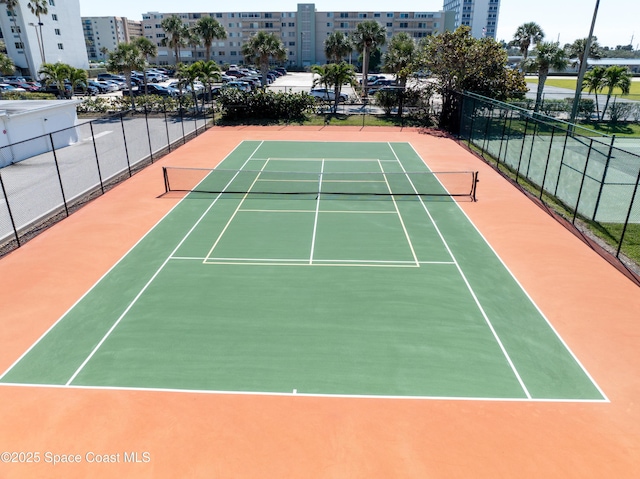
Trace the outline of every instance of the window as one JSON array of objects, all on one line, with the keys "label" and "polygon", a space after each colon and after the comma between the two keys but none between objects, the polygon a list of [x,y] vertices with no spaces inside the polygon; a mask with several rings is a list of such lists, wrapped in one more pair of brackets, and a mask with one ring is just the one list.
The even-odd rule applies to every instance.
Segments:
[{"label": "window", "polygon": [[15,26],[11,26],[11,32],[15,34],[16,33],[21,33],[21,29],[20,26],[14,27]]},{"label": "window", "polygon": [[347,22],[342,22],[339,24],[340,28],[349,28],[349,23]]},{"label": "window", "polygon": [[272,28],[270,29],[274,28],[274,26],[273,22],[265,22],[265,28]]},{"label": "window", "polygon": [[[55,6],[55,1],[53,0],[49,0],[49,5],[51,6]],[[61,47],[60,49],[62,49]],[[60,47],[60,44],[59,45]]]},{"label": "window", "polygon": [[296,43],[294,41],[290,41],[289,43],[288,41],[288,46],[292,46],[291,47],[295,46]]},{"label": "window", "polygon": [[399,17],[404,19],[405,18],[409,18],[409,14],[407,13],[400,13]]},{"label": "window", "polygon": [[63,50],[64,48],[62,43],[58,43],[58,45],[57,45],[59,50]]},{"label": "window", "polygon": [[295,27],[295,22],[289,22],[288,25],[290,27]]},{"label": "window", "polygon": [[386,25],[386,27],[391,28],[393,27],[393,23],[391,22],[387,22]]},{"label": "window", "polygon": [[23,42],[15,42],[15,48],[19,50],[20,50],[24,49],[24,45]]},{"label": "window", "polygon": [[163,33],[156,33],[156,38],[165,38],[165,34]]},{"label": "window", "polygon": [[58,21],[58,19],[57,14],[51,14],[51,17],[53,21]]},{"label": "window", "polygon": [[408,28],[408,22],[400,22],[399,24],[399,28]]},{"label": "window", "polygon": [[230,54],[232,56],[237,56],[237,51],[231,51]]}]

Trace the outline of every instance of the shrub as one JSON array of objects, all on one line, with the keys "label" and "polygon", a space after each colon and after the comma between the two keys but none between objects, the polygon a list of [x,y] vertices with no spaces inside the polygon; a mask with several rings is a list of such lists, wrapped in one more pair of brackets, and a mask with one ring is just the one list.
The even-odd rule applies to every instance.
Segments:
[{"label": "shrub", "polygon": [[280,120],[298,120],[303,119],[306,113],[314,106],[315,102],[311,96],[305,93],[294,93],[274,92],[270,90],[259,90],[251,92],[245,92],[231,88],[224,88],[221,93],[218,102],[221,108],[223,118],[228,120],[257,119]]},{"label": "shrub", "polygon": [[630,102],[626,102],[618,101],[609,106],[608,111],[610,118],[611,122],[615,124],[621,121],[627,121],[629,117],[633,114],[634,104]]}]

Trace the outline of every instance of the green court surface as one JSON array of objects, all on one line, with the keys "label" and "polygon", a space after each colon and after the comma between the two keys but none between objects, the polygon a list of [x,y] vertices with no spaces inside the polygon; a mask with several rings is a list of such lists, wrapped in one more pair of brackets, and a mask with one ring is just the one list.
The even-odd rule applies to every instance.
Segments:
[{"label": "green court surface", "polygon": [[[3,383],[252,393],[482,399],[603,401],[607,399],[453,199],[443,195],[444,188],[409,143],[245,142],[241,143],[213,173],[193,172],[196,181],[184,189],[194,189],[82,298],[0,378]],[[409,194],[424,189],[435,196]],[[222,188],[234,193],[204,193]]]}]

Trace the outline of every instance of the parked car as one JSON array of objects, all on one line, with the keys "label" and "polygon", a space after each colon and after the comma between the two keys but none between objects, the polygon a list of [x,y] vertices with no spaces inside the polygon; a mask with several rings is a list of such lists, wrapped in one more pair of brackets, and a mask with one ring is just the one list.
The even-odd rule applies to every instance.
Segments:
[{"label": "parked car", "polygon": [[395,80],[392,80],[384,78],[380,78],[370,83],[368,83],[368,89],[369,93],[373,93],[377,91],[383,87],[386,87],[395,86],[396,83]]},{"label": "parked car", "polygon": [[97,78],[99,81],[110,80],[117,80],[122,82],[126,82],[126,77],[122,75],[119,75],[107,73],[100,73]]},{"label": "parked car", "polygon": [[[153,83],[149,83],[147,86],[147,90],[149,95],[155,95],[167,97],[175,97],[179,96],[179,91],[173,88]],[[133,89],[132,92],[134,96],[145,95],[145,90],[144,86],[140,86]],[[123,96],[129,96],[129,90],[127,89],[122,92]]]},{"label": "parked car", "polygon": [[0,91],[3,93],[9,93],[26,92],[27,90],[23,88],[19,87],[15,87],[6,83],[0,83]]},{"label": "parked car", "polygon": [[[331,101],[335,101],[336,96],[336,92],[333,90],[325,88],[315,88],[310,91],[310,95],[320,102],[320,100]],[[338,101],[343,102],[348,99],[348,95],[341,92],[339,95]]]},{"label": "parked car", "polygon": [[72,89],[70,84],[64,84],[64,91],[60,91],[56,84],[49,84],[43,86],[38,92],[52,94],[60,98],[71,98],[73,94]]},{"label": "parked car", "polygon": [[287,73],[287,72],[286,68],[282,67],[279,67],[275,68],[275,70],[282,73],[282,75],[286,75]]},{"label": "parked car", "polygon": [[[378,75],[374,74],[372,75],[368,75],[367,80],[369,86],[374,82],[378,80],[386,80],[386,77],[382,75]],[[361,84],[363,83],[363,79],[361,78],[359,81],[360,85]]]},{"label": "parked car", "polygon": [[246,82],[238,81],[230,81],[232,82],[228,82],[223,86],[230,88],[234,88],[238,89],[242,91],[251,91],[252,88],[250,84]]},{"label": "parked car", "polygon": [[16,88],[21,88],[29,92],[34,92],[39,91],[40,87],[33,83],[28,83],[25,81],[13,80],[9,80],[4,82],[5,83]]},{"label": "parked car", "polygon": [[76,84],[73,90],[75,95],[87,95],[91,96],[96,95],[99,93],[99,89],[96,87],[88,84],[81,83],[77,84]]},{"label": "parked car", "polygon": [[110,91],[114,91],[114,86],[104,82],[93,80],[88,80],[88,85],[93,87],[97,89],[99,94],[100,93],[107,93]]}]

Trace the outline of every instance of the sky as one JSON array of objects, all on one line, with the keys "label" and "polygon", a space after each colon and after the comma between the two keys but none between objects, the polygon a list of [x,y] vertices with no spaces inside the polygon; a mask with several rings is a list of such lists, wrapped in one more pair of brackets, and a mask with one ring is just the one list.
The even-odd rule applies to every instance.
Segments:
[{"label": "sky", "polygon": [[[154,11],[163,13],[184,12],[232,11],[236,12],[255,11],[296,11],[298,3],[315,3],[317,11],[424,11],[428,12],[442,10],[443,0],[351,0],[347,3],[342,0],[308,0],[299,2],[294,0],[271,0],[267,2],[252,0],[235,0],[232,7],[228,2],[213,2],[209,0],[184,0],[180,3],[173,0],[80,0],[81,16],[122,16],[141,21],[143,13]],[[561,45],[572,43],[575,39],[587,37],[597,0],[501,0],[497,34],[498,40],[510,41],[518,26],[527,22],[537,22],[542,28],[548,41],[559,41]],[[640,44],[640,0],[601,0],[594,32],[600,45],[612,47],[631,44],[637,49]]]}]

